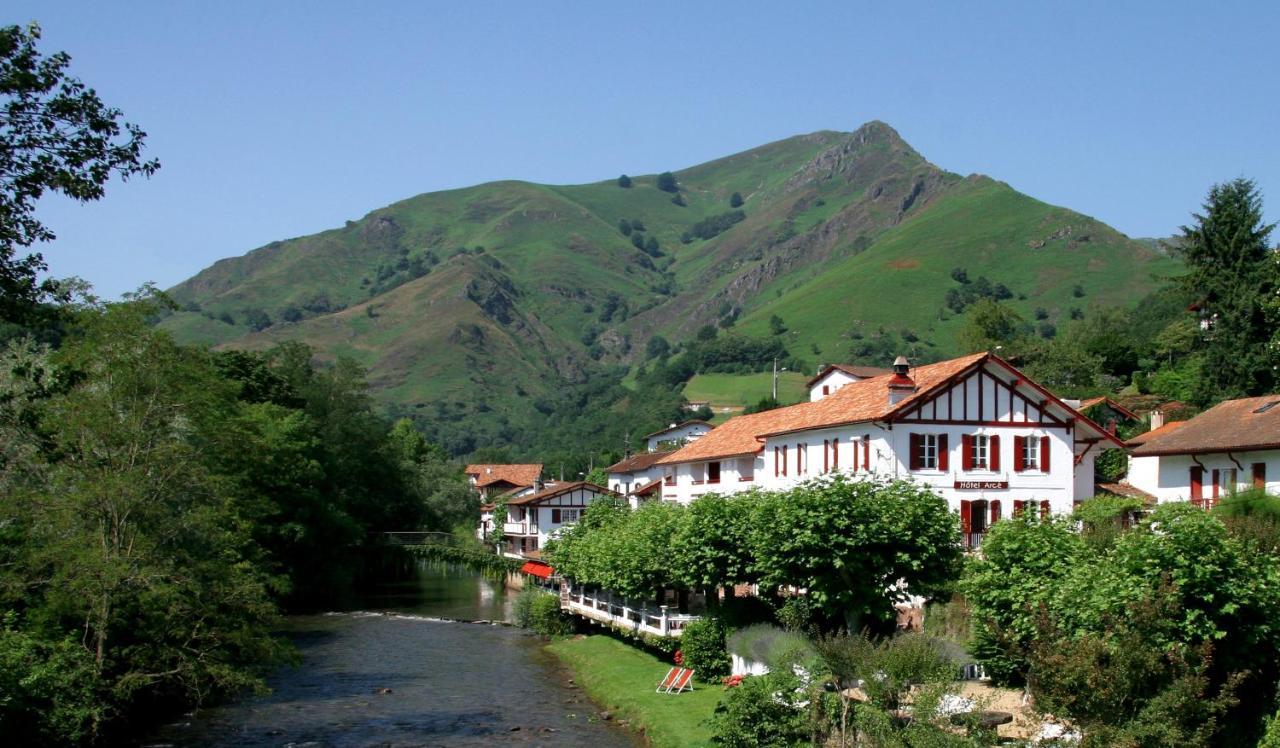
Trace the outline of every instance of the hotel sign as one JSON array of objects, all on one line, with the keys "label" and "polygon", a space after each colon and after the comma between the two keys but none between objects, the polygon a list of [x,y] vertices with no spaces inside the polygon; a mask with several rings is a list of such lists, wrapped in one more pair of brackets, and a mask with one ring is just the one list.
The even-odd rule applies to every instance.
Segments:
[{"label": "hotel sign", "polygon": [[961,490],[991,490],[1006,489],[1010,486],[1007,481],[966,481],[958,480],[954,482],[954,489]]}]

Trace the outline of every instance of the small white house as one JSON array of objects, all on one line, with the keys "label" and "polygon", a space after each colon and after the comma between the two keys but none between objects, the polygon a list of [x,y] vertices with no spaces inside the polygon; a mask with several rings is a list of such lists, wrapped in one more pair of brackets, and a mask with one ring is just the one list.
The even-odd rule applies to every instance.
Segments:
[{"label": "small white house", "polygon": [[712,425],[704,421],[695,419],[676,424],[672,424],[666,428],[646,435],[647,449],[651,452],[659,451],[668,448],[672,445],[678,446],[695,441],[713,429]]},{"label": "small white house", "polygon": [[591,483],[579,481],[559,484],[531,494],[510,500],[507,504],[507,517],[503,529],[505,537],[503,555],[516,558],[540,558],[541,552],[549,538],[560,529],[576,523],[589,504],[602,498],[617,496],[614,492],[604,487]]},{"label": "small white house", "polygon": [[985,353],[913,368],[900,357],[892,374],[848,383],[820,400],[731,419],[699,440],[658,461],[664,470],[663,499],[686,503],[705,493],[736,493],[757,485],[769,489],[785,489],[809,479],[837,472],[856,477],[906,478],[930,487],[960,513],[966,546],[978,546],[989,524],[1016,511],[1071,513],[1076,503],[1094,495],[1093,461],[1101,450],[1124,446],[1112,435],[997,356]]},{"label": "small white house", "polygon": [[485,499],[491,499],[516,489],[527,489],[536,486],[542,477],[543,464],[469,464],[465,468],[469,486]]},{"label": "small white house", "polygon": [[890,370],[876,367],[847,365],[843,364],[831,364],[822,368],[816,376],[809,380],[806,384],[809,391],[810,402],[819,400],[832,394],[845,385],[879,376],[890,374]]},{"label": "small white house", "polygon": [[1224,497],[1244,488],[1254,487],[1280,494],[1280,394],[1226,401],[1189,420],[1166,423],[1132,440],[1127,483],[1154,496],[1158,502],[1188,501],[1200,506],[1211,507]]}]

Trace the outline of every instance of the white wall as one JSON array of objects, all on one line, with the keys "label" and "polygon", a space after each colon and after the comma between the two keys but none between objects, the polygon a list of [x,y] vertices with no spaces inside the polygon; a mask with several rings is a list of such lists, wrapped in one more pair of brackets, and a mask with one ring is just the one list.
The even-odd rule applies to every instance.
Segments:
[{"label": "white wall", "polygon": [[1280,450],[1261,451],[1198,455],[1195,459],[1189,455],[1176,455],[1157,457],[1130,457],[1127,481],[1132,485],[1155,496],[1159,503],[1188,500],[1190,496],[1190,468],[1198,463],[1204,467],[1203,479],[1204,483],[1203,496],[1209,499],[1212,495],[1212,471],[1235,468],[1238,488],[1244,489],[1252,486],[1252,464],[1260,462],[1266,464],[1266,491],[1280,494]]},{"label": "white wall", "polygon": [[[810,401],[818,401],[835,392],[841,387],[852,382],[861,381],[861,379],[839,369],[832,369],[827,375],[815,382],[809,389]],[[828,392],[823,392],[824,387],[828,387]]]},{"label": "white wall", "polygon": [[624,495],[629,495],[632,491],[640,488],[662,477],[663,471],[661,466],[655,464],[644,470],[627,473],[609,473],[608,488]]}]

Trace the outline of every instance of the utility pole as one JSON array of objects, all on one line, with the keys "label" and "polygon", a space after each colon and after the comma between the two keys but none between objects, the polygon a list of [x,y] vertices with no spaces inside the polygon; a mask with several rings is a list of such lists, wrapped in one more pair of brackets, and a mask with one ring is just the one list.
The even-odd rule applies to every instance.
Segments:
[{"label": "utility pole", "polygon": [[778,358],[774,356],[773,363],[772,390],[772,398],[775,404],[777,401],[778,376],[780,371],[784,372],[787,371],[786,366],[779,370],[778,365]]}]

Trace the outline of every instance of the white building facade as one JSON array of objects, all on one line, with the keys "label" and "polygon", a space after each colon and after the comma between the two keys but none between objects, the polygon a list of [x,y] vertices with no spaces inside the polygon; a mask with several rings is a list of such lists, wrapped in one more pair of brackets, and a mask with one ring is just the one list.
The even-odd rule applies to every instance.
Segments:
[{"label": "white building facade", "polygon": [[839,472],[848,476],[911,480],[929,487],[959,512],[968,545],[976,546],[990,523],[1015,511],[1070,513],[1077,502],[1094,495],[1093,459],[1104,449],[1121,447],[1115,438],[994,355],[983,354],[904,371],[898,374],[849,383],[825,399],[742,418],[758,419],[744,428],[731,421],[720,427],[737,430],[718,440],[715,433],[661,461],[667,472],[662,498],[685,504],[706,493],[735,493],[756,486],[783,490],[810,479]]},{"label": "white building facade", "polygon": [[575,524],[589,505],[598,499],[617,496],[605,487],[585,482],[574,482],[561,484],[508,502],[506,520],[503,527],[504,539],[503,555],[516,558],[539,558],[549,539],[562,528]]},{"label": "white building facade", "polygon": [[671,444],[677,446],[695,441],[713,429],[710,423],[700,420],[690,420],[677,424],[672,424],[667,428],[649,434],[645,437],[648,451],[654,452],[668,448]]},{"label": "white building facade", "polygon": [[834,393],[847,384],[888,374],[889,370],[872,367],[833,364],[825,366],[818,374],[806,383],[808,389],[811,402],[820,400]]},{"label": "white building facade", "polygon": [[1280,493],[1280,395],[1226,401],[1183,423],[1169,424],[1132,440],[1127,483],[1154,496],[1159,503],[1186,501],[1209,508],[1224,498],[1244,489],[1257,488],[1275,494]]}]

